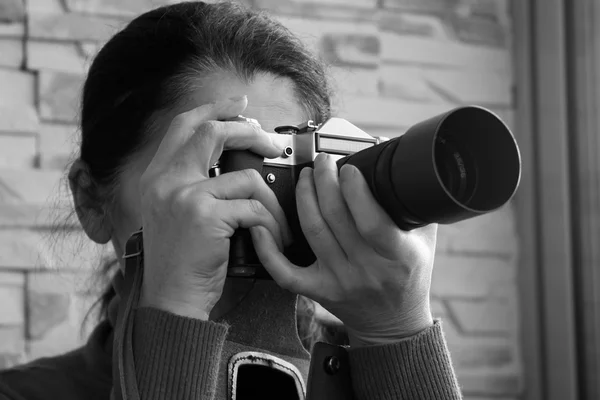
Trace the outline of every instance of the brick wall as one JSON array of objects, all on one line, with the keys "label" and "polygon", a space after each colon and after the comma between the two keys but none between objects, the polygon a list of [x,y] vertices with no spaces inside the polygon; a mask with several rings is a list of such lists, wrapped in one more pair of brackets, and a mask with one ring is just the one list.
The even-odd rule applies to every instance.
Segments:
[{"label": "brick wall", "polygon": [[[89,277],[103,250],[87,243],[68,214],[69,198],[61,179],[75,142],[78,96],[86,68],[99,45],[128,18],[166,0],[0,0],[0,367],[73,348],[81,343],[88,331],[80,323],[97,291]],[[331,73],[337,85],[336,114],[346,117],[374,135],[397,136],[415,122],[461,104],[476,103],[494,109],[512,126],[512,89],[511,30],[508,0],[326,0],[315,2],[304,0],[247,0],[252,6],[268,9],[332,64]],[[471,399],[516,399],[522,391],[523,381],[518,340],[518,304],[515,275],[518,247],[513,206],[496,213],[440,229],[439,246],[433,284],[435,314],[445,320],[445,328],[464,393]],[[52,234],[57,221],[64,221],[58,235]]]}]

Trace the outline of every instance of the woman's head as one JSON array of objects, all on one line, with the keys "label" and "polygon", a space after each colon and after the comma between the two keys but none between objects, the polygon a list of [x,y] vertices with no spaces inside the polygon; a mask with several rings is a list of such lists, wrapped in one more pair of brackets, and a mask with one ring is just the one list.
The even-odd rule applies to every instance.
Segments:
[{"label": "woman's head", "polygon": [[299,123],[306,119],[323,120],[329,116],[330,106],[329,91],[323,67],[314,57],[289,31],[263,14],[232,3],[207,4],[200,2],[187,2],[160,8],[139,16],[106,44],[93,61],[83,90],[81,116],[81,139],[80,159],[74,163],[69,176],[79,218],[88,236],[99,244],[112,241],[119,255],[129,234],[139,227],[137,184],[174,116],[197,106],[220,99],[246,94],[249,105],[244,115],[258,120],[267,132],[279,125]]}]

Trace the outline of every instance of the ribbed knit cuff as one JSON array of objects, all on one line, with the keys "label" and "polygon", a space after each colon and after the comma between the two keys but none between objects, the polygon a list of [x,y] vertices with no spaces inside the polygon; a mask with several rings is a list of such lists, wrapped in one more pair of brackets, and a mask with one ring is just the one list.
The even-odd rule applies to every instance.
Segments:
[{"label": "ribbed knit cuff", "polygon": [[226,325],[179,316],[153,308],[138,308],[135,313],[133,342],[135,363],[140,398],[146,400],[158,400],[197,399],[212,398],[216,387],[220,357],[228,329]]},{"label": "ribbed knit cuff", "polygon": [[439,321],[435,321],[433,326],[416,335],[393,344],[362,347],[354,349],[349,348],[349,356],[354,390],[357,400],[394,400],[405,399],[434,400],[461,399],[461,393],[451,363],[449,352],[447,348]]}]

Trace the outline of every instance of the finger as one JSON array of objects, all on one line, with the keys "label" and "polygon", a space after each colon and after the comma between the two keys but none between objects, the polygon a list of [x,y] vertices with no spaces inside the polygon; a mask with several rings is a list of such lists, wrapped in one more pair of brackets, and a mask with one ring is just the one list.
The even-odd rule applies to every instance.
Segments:
[{"label": "finger", "polygon": [[301,171],[296,188],[296,198],[298,214],[301,227],[305,237],[308,243],[318,259],[322,260],[327,265],[334,265],[340,263],[340,260],[344,260],[346,256],[321,214],[317,197],[312,168],[305,168]]},{"label": "finger", "polygon": [[363,253],[367,250],[367,246],[363,239],[357,230],[354,221],[341,192],[338,176],[338,169],[336,164],[332,157],[325,153],[321,153],[315,160],[314,178],[319,207],[322,215],[337,240],[346,254],[351,257]]},{"label": "finger", "polygon": [[212,103],[205,104],[176,116],[172,121],[167,132],[163,138],[153,159],[153,163],[160,166],[170,163],[174,156],[179,150],[196,132],[196,128],[206,121],[232,118],[242,113],[247,108],[247,98],[245,95],[222,100]]},{"label": "finger", "polygon": [[275,242],[269,231],[259,226],[250,229],[253,241],[254,247],[262,264],[279,286],[294,293],[307,296],[312,298],[319,297],[314,295],[325,292],[326,283],[318,273],[318,267],[314,264],[308,267],[299,267],[290,262],[281,251],[278,250]]},{"label": "finger", "polygon": [[340,171],[340,184],[344,198],[352,215],[358,231],[367,243],[381,255],[387,258],[393,255],[397,249],[399,241],[404,236],[409,234],[403,232],[398,228],[385,211],[374,198],[361,172],[353,165],[345,164]]},{"label": "finger", "polygon": [[219,202],[215,210],[215,215],[220,215],[226,223],[230,226],[231,230],[228,234],[232,235],[235,230],[241,228],[249,229],[253,227],[260,226],[265,227],[269,231],[278,251],[283,251],[284,247],[280,224],[266,208],[257,200],[250,199],[246,200],[232,200]]},{"label": "finger", "polygon": [[[225,150],[248,150],[264,157],[272,158],[282,156],[283,148],[272,137],[276,134],[270,134],[264,131],[257,125],[249,122],[229,121],[225,122],[212,120],[203,123],[196,128],[196,132],[182,148],[180,153],[175,156],[177,161],[170,166],[177,167],[179,173],[195,174],[199,172],[204,176],[220,157]],[[187,171],[180,170],[187,169]]]},{"label": "finger", "polygon": [[253,199],[259,201],[269,212],[275,219],[281,227],[281,233],[285,246],[291,244],[293,238],[284,212],[275,194],[256,170],[250,169],[238,171],[230,172],[202,182],[202,190],[208,193],[215,198],[224,200],[235,199]]}]

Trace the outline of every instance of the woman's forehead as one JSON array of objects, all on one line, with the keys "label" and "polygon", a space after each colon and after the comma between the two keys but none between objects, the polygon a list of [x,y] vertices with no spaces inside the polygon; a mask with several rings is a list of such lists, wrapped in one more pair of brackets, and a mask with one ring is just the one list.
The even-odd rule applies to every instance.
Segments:
[{"label": "woman's forehead", "polygon": [[246,94],[248,98],[248,106],[243,115],[246,117],[258,120],[265,131],[272,131],[276,127],[281,125],[300,124],[309,117],[297,100],[294,90],[293,82],[288,78],[282,78],[267,74],[260,74],[256,76],[249,82],[244,82],[234,75],[227,73],[219,73],[203,78],[199,87],[192,92],[190,100],[190,108],[216,101]]}]

